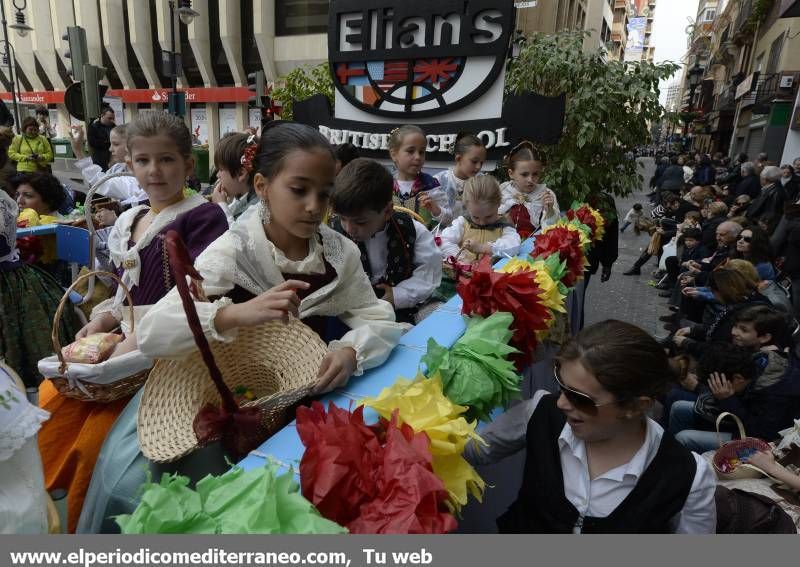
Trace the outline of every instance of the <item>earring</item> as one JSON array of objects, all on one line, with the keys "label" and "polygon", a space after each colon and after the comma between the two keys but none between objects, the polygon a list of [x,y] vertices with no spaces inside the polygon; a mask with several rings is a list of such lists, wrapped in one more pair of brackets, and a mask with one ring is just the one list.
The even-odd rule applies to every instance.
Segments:
[{"label": "earring", "polygon": [[269,224],[271,220],[271,213],[269,209],[268,204],[266,200],[262,200],[259,206],[259,213],[260,219],[263,225]]}]

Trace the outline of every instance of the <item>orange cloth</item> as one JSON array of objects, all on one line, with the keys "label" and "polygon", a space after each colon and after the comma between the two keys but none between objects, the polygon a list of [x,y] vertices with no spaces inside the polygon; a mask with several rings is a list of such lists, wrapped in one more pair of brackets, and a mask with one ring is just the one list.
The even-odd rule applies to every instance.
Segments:
[{"label": "orange cloth", "polygon": [[46,490],[61,489],[67,490],[68,506],[67,532],[74,534],[97,459],[107,434],[130,399],[130,396],[110,403],[95,403],[76,400],[60,395],[49,380],[44,380],[39,387],[39,406],[52,414],[50,419],[43,423],[38,435],[38,439],[44,471]]}]

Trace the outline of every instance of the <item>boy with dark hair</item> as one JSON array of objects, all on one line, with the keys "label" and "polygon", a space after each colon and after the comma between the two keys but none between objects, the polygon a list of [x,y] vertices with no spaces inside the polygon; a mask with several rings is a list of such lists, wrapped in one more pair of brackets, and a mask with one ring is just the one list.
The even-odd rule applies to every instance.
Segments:
[{"label": "boy with dark hair", "polygon": [[[698,374],[697,399],[694,403],[683,401],[675,402],[671,408],[669,428],[679,442],[693,451],[700,452],[715,449],[718,445],[715,429],[715,420],[720,413],[727,412],[734,414],[741,420],[748,435],[769,441],[778,437],[778,432],[791,425],[800,408],[800,365],[794,358],[783,374],[766,385],[758,380],[759,368],[751,350],[729,343],[719,342],[708,344],[698,365]],[[722,440],[726,441],[732,437],[731,433],[720,433]]]},{"label": "boy with dark hair", "polygon": [[355,241],[361,251],[362,264],[373,285],[377,295],[393,304],[398,321],[413,323],[419,305],[428,300],[441,282],[442,270],[441,256],[431,233],[407,213],[393,211],[393,178],[387,169],[375,161],[359,157],[346,165],[336,178],[331,200],[332,211],[336,216],[331,227]]},{"label": "boy with dark hair", "polygon": [[753,354],[759,374],[756,384],[756,388],[764,388],[776,383],[782,378],[788,365],[788,359],[781,349],[785,343],[789,322],[786,314],[765,305],[755,305],[741,310],[736,316],[736,321],[731,332],[731,340],[733,344],[748,350]]}]

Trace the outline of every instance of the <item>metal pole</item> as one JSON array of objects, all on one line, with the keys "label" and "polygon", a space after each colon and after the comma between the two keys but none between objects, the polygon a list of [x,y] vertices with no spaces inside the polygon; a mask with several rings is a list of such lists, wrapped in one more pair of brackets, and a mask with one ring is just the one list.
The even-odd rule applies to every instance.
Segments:
[{"label": "metal pole", "polygon": [[175,4],[174,0],[169,0],[170,14],[171,38],[171,68],[172,90],[172,99],[174,104],[175,97],[177,90],[177,75],[176,54],[175,31]]},{"label": "metal pole", "polygon": [[[18,133],[20,133],[20,117],[17,99],[17,93],[15,93],[15,75],[13,67],[15,64],[15,57],[11,45],[8,40],[7,22],[5,12],[4,2],[0,0],[0,14],[4,37],[4,40],[8,57],[7,61],[8,65],[9,81],[15,117],[15,125]],[[14,62],[12,65],[12,59]]]}]

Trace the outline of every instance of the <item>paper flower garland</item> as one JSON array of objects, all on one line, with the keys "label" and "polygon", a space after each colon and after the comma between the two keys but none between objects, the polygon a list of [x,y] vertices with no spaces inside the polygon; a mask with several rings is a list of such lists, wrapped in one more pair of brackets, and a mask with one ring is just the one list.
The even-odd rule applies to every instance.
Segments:
[{"label": "paper flower garland", "polygon": [[428,342],[428,350],[422,361],[427,367],[425,375],[431,378],[438,374],[441,380],[443,392],[448,399],[458,406],[465,406],[469,409],[464,415],[467,420],[477,419],[489,420],[489,414],[495,407],[507,407],[512,400],[518,398],[520,377],[508,357],[519,352],[508,344],[512,334],[509,328],[513,320],[511,313],[499,312],[486,319],[477,316],[466,319],[467,331],[449,350],[439,345],[431,338]]},{"label": "paper flower garland", "polygon": [[[529,271],[534,273],[536,282],[542,290],[541,297],[541,304],[550,311],[550,316],[547,321],[548,329],[537,331],[538,337],[541,341],[546,336],[549,328],[555,319],[555,313],[566,313],[565,303],[566,289],[560,281],[563,276],[563,265],[555,254],[544,260],[538,260],[514,258],[506,263],[499,271],[507,273],[512,273],[520,271]],[[556,272],[559,279],[554,279],[550,272]]]},{"label": "paper flower garland", "polygon": [[430,440],[430,451],[433,458],[433,471],[443,482],[450,496],[450,501],[456,511],[467,504],[469,493],[481,501],[485,483],[475,470],[462,456],[465,446],[470,439],[483,443],[475,432],[476,422],[468,422],[463,415],[468,408],[454,404],[444,395],[439,374],[427,379],[421,375],[412,381],[400,378],[391,387],[383,389],[377,397],[364,400],[365,405],[374,409],[386,420],[396,411],[401,422],[408,425],[417,433],[424,432]]},{"label": "paper flower garland", "polygon": [[536,238],[531,256],[536,259],[546,259],[556,253],[560,260],[565,262],[567,271],[561,281],[568,288],[573,288],[582,277],[588,263],[581,241],[581,232],[578,228],[566,225],[554,227]]},{"label": "paper flower garland", "polygon": [[351,413],[330,403],[327,413],[320,402],[314,402],[311,407],[298,407],[296,425],[299,436],[306,448],[300,464],[300,473],[303,495],[316,505],[322,515],[348,528],[351,533],[446,533],[455,529],[456,521],[446,510],[447,491],[442,481],[433,473],[429,439],[425,433],[416,433],[406,424],[398,425],[396,415],[389,421],[383,420],[373,428],[366,425],[363,418],[363,405]]},{"label": "paper flower garland", "polygon": [[118,516],[116,520],[123,534],[175,534],[179,533],[228,534],[327,534],[347,533],[342,527],[322,517],[308,500],[301,495],[291,471],[278,476],[276,464],[269,464],[247,471],[237,468],[221,476],[208,476],[198,482],[195,490],[188,488],[189,478],[183,476],[164,474],[159,484],[145,483],[141,501],[132,515]]},{"label": "paper flower garland", "polygon": [[605,230],[605,222],[600,212],[586,204],[573,203],[572,208],[566,212],[568,220],[576,220],[589,227],[591,232],[591,238],[593,242],[597,242],[603,238]]}]

